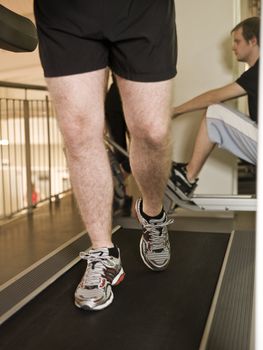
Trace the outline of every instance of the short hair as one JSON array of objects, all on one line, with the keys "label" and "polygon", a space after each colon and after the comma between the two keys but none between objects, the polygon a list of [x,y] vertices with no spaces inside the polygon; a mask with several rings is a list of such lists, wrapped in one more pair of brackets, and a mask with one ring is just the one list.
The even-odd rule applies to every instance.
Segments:
[{"label": "short hair", "polygon": [[258,46],[260,43],[260,18],[258,17],[251,17],[242,21],[233,28],[231,32],[232,33],[236,31],[241,28],[242,28],[242,33],[244,38],[247,42],[253,38],[254,37],[256,37]]}]

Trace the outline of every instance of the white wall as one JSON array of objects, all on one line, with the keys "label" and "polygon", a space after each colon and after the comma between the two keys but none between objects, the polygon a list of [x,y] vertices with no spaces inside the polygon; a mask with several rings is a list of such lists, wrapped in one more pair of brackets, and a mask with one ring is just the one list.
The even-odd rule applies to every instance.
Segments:
[{"label": "white wall", "polygon": [[[239,1],[221,0],[203,0],[199,1],[193,0],[175,0],[177,22],[179,55],[178,58],[178,73],[175,79],[174,86],[174,97],[173,102],[175,106],[209,89],[214,88],[230,83],[234,78],[236,69],[231,47],[231,40],[230,31],[240,20]],[[236,162],[236,158],[225,151],[221,150],[215,150],[204,167],[200,175],[199,185],[197,193],[208,193],[229,194],[236,193],[237,185]],[[194,112],[177,118],[173,123],[173,136],[174,140],[173,149],[173,158],[177,161],[188,161],[189,159],[202,112]]]}]

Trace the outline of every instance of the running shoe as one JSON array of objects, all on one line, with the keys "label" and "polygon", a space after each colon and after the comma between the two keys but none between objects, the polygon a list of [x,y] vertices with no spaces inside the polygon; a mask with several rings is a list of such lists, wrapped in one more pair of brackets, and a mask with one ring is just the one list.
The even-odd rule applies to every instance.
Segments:
[{"label": "running shoe", "polygon": [[117,247],[118,257],[110,255],[112,250],[107,248],[94,249],[90,248],[87,252],[81,252],[80,257],[87,261],[87,268],[75,292],[75,305],[80,308],[87,310],[100,310],[105,308],[111,304],[114,298],[112,290],[112,286],[119,284],[124,278],[125,274],[121,264],[120,253],[119,249]]},{"label": "running shoe", "polygon": [[135,208],[138,219],[143,229],[143,233],[140,242],[140,254],[144,263],[151,269],[155,271],[161,271],[167,268],[170,261],[171,250],[170,247],[169,236],[167,226],[173,222],[173,220],[168,220],[165,211],[161,219],[151,219],[148,221],[143,217],[142,210],[142,199],[138,199],[136,202]]},{"label": "running shoe", "polygon": [[195,190],[197,186],[198,179],[197,179],[192,183],[188,181],[187,176],[186,163],[179,163],[173,162],[172,164],[171,175],[168,181],[168,188],[170,188],[177,197],[182,200],[188,200],[192,197]]}]

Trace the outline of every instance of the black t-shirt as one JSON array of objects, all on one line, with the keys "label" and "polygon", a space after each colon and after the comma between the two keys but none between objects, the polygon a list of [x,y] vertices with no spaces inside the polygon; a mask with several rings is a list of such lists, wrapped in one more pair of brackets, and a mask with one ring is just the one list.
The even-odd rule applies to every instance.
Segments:
[{"label": "black t-shirt", "polygon": [[257,60],[257,62],[241,75],[236,81],[236,83],[240,85],[247,93],[248,97],[248,100],[249,114],[252,120],[256,122],[258,121],[258,89],[259,67],[259,60]]}]

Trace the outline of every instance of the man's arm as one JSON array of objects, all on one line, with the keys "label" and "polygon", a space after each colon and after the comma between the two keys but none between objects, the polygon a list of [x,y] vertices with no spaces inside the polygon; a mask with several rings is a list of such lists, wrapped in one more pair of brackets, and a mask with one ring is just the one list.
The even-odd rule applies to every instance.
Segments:
[{"label": "man's arm", "polygon": [[216,89],[210,90],[184,103],[176,107],[172,107],[172,118],[174,118],[181,114],[205,108],[211,105],[235,98],[246,95],[246,91],[239,85],[235,82]]}]

